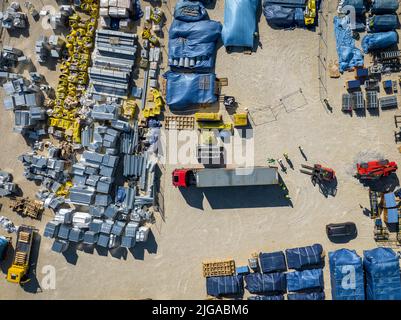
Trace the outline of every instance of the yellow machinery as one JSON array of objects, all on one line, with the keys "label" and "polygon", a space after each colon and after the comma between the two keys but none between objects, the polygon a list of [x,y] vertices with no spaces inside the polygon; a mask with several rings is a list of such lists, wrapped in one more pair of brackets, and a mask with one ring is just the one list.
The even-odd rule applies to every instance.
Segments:
[{"label": "yellow machinery", "polygon": [[305,10],[304,17],[305,25],[308,26],[314,25],[316,16],[316,0],[308,0],[307,3]]},{"label": "yellow machinery", "polygon": [[217,113],[195,113],[195,119],[197,122],[202,121],[221,121],[222,119],[222,118],[221,114]]},{"label": "yellow machinery", "polygon": [[63,129],[71,135],[74,142],[80,143],[80,124],[78,112],[80,98],[85,91],[88,80],[88,68],[90,64],[90,52],[94,45],[94,37],[96,29],[98,13],[98,3],[92,0],[82,0],[80,8],[91,17],[84,21],[76,12],[69,17],[70,32],[66,37],[66,46],[68,53],[68,58],[63,60],[60,67],[61,73],[56,91],[56,97],[54,101],[53,110],[49,120],[51,126]]},{"label": "yellow machinery", "polygon": [[227,124],[220,121],[216,121],[212,122],[213,121],[208,121],[206,122],[198,122],[198,128],[201,129],[207,129],[226,130],[232,130],[233,126],[232,123],[227,123]]},{"label": "yellow machinery", "polygon": [[133,119],[135,115],[135,112],[138,106],[134,99],[128,99],[123,101],[123,114],[126,118],[131,119]]},{"label": "yellow machinery", "polygon": [[248,114],[245,112],[241,113],[238,113],[234,114],[234,127],[243,127],[248,125]]},{"label": "yellow machinery", "polygon": [[29,268],[29,262],[30,256],[35,230],[32,226],[21,225],[18,229],[17,234],[17,239],[14,258],[13,263],[8,270],[7,277],[7,281],[22,284],[28,281],[23,278],[28,274]]},{"label": "yellow machinery", "polygon": [[159,44],[159,40],[156,36],[152,34],[150,28],[149,28],[145,26],[143,29],[142,34],[142,39],[146,39],[150,41],[149,42],[155,46],[158,46]]},{"label": "yellow machinery", "polygon": [[157,116],[155,115],[160,115],[163,107],[164,107],[164,101],[159,90],[152,88],[150,91],[151,94],[149,101],[154,103],[154,105],[150,107],[146,107],[143,111],[143,115],[145,118],[152,117]]}]

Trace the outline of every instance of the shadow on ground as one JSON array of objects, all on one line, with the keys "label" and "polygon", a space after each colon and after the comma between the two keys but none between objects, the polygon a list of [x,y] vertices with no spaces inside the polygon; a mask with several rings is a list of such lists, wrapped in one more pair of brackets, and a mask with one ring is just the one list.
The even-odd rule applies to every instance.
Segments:
[{"label": "shadow on ground", "polygon": [[271,207],[278,207],[291,206],[292,204],[290,200],[285,197],[287,193],[281,189],[278,185],[274,185],[270,186],[258,186],[236,187],[212,188],[199,188],[193,187],[180,189],[181,193],[189,206],[203,210],[203,200],[206,198],[212,209],[227,209],[248,208]]}]

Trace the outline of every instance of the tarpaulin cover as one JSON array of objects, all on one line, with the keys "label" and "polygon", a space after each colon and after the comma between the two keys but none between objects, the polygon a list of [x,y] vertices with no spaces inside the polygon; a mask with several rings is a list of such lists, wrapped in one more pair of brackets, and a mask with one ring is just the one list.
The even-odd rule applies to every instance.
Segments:
[{"label": "tarpaulin cover", "polygon": [[332,300],[365,300],[364,285],[364,277],[362,260],[354,250],[340,249],[333,252],[329,252],[329,260],[331,283]]},{"label": "tarpaulin cover", "polygon": [[171,25],[169,32],[169,67],[182,68],[174,65],[173,61],[182,58],[192,58],[197,60],[191,68],[187,64],[187,68],[194,70],[199,70],[213,68],[215,63],[216,44],[221,35],[222,26],[220,22],[209,20],[204,20],[193,22],[186,22],[175,19]]},{"label": "tarpaulin cover", "polygon": [[393,31],[388,31],[390,32],[384,32],[369,34],[365,35],[362,41],[361,45],[364,52],[367,53],[375,50],[387,48],[397,44],[398,42],[398,37],[397,32]]},{"label": "tarpaulin cover", "polygon": [[0,237],[0,260],[4,257],[5,253],[6,253],[9,242],[6,238],[2,237]]},{"label": "tarpaulin cover", "polygon": [[325,296],[324,292],[313,292],[309,293],[298,293],[288,294],[287,296],[288,300],[325,300]]},{"label": "tarpaulin cover", "polygon": [[306,1],[304,0],[264,0],[263,4],[266,5],[279,5],[284,7],[301,8],[305,8],[306,4]]},{"label": "tarpaulin cover", "polygon": [[184,0],[186,1],[193,2],[197,2],[199,1],[206,5],[210,4],[210,2],[211,4],[213,0]]},{"label": "tarpaulin cover", "polygon": [[350,6],[355,8],[355,14],[360,15],[364,14],[366,11],[366,7],[364,3],[364,0],[343,0],[341,8],[347,9],[343,7],[348,6]]},{"label": "tarpaulin cover", "polygon": [[181,1],[176,4],[174,12],[174,18],[183,21],[197,21],[208,18],[207,10],[206,9],[202,3],[203,2],[195,1],[191,2],[187,1]]},{"label": "tarpaulin cover", "polygon": [[284,300],[284,296],[282,295],[274,295],[270,296],[262,295],[258,295],[254,296],[250,296],[246,299],[251,300],[273,300],[275,301]]},{"label": "tarpaulin cover", "polygon": [[307,266],[317,265],[322,263],[322,255],[323,249],[320,244],[315,244],[311,246],[290,249],[286,249],[287,264],[289,269],[301,269]]},{"label": "tarpaulin cover", "polygon": [[206,282],[207,294],[213,296],[234,295],[243,294],[243,280],[242,276],[236,276],[227,276],[207,277]]},{"label": "tarpaulin cover", "polygon": [[311,270],[298,271],[287,273],[287,287],[288,291],[299,291],[309,289],[324,288],[323,273],[322,269],[309,269]]},{"label": "tarpaulin cover", "polygon": [[389,31],[397,29],[398,25],[398,20],[397,15],[391,14],[387,14],[385,15],[376,15],[370,18],[369,21],[368,28],[370,32],[382,32]]},{"label": "tarpaulin cover", "polygon": [[356,66],[363,66],[364,60],[361,50],[355,47],[355,41],[352,37],[352,32],[349,23],[349,17],[340,18],[336,16],[334,19],[334,26],[336,41],[336,47],[338,56],[339,66],[340,73]]},{"label": "tarpaulin cover", "polygon": [[401,300],[401,290],[400,269],[398,255],[390,248],[384,248],[380,247],[370,250],[364,251],[364,258],[363,263],[366,275],[366,296],[367,300]]},{"label": "tarpaulin cover", "polygon": [[256,15],[260,0],[232,0],[228,1],[225,1],[224,22],[222,33],[222,39],[225,47],[253,47],[254,41],[254,34],[257,28]]},{"label": "tarpaulin cover", "polygon": [[[295,24],[299,27],[305,27],[304,10],[300,8],[295,8],[294,14],[294,18]],[[317,20],[318,19],[315,19],[315,23]]]},{"label": "tarpaulin cover", "polygon": [[395,13],[398,10],[399,6],[399,0],[374,0],[374,1],[371,7],[371,12],[375,14]]},{"label": "tarpaulin cover", "polygon": [[246,284],[245,288],[252,294],[275,293],[279,293],[286,292],[286,277],[284,273],[271,273],[267,274],[257,273],[252,273],[245,276],[245,280]]},{"label": "tarpaulin cover", "polygon": [[265,1],[263,8],[263,13],[265,17],[268,24],[273,27],[280,28],[287,28],[295,26],[295,12],[293,8],[285,8],[281,6],[277,5],[266,5]]},{"label": "tarpaulin cover", "polygon": [[166,103],[173,109],[183,109],[190,106],[190,105],[199,104],[213,103],[217,101],[217,97],[215,94],[215,85],[216,77],[214,73],[203,74],[187,73],[177,73],[172,71],[168,71],[164,75],[167,81],[166,92]]},{"label": "tarpaulin cover", "polygon": [[287,269],[284,253],[281,251],[277,251],[279,252],[265,253],[260,253],[259,257],[260,261],[261,269],[263,273],[275,272],[279,272],[286,271]]}]

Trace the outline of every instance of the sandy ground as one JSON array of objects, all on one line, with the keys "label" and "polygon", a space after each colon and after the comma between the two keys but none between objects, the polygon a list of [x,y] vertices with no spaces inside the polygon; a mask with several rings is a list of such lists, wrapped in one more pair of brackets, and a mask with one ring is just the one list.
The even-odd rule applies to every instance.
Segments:
[{"label": "sandy ground", "polygon": [[[373,221],[362,212],[369,204],[367,191],[352,177],[353,165],[360,152],[377,152],[396,161],[400,157],[393,139],[394,124],[393,119],[394,111],[381,112],[379,117],[350,117],[342,114],[339,97],[345,83],[345,77],[330,81],[330,98],[334,113],[328,113],[319,100],[317,59],[318,47],[318,33],[297,29],[292,31],[272,30],[262,16],[259,25],[261,47],[252,56],[239,53],[227,54],[223,47],[218,50],[216,74],[220,77],[227,77],[230,85],[222,89],[226,95],[234,95],[242,108],[248,108],[258,125],[254,125],[255,165],[266,165],[267,158],[279,158],[287,151],[296,168],[281,175],[289,189],[293,207],[289,206],[277,189],[271,188],[229,189],[181,192],[171,186],[169,179],[173,165],[166,165],[165,197],[165,222],[158,218],[149,242],[123,257],[78,251],[64,256],[50,251],[52,240],[42,237],[36,270],[36,279],[23,288],[1,280],[0,299],[138,299],[142,298],[163,299],[202,299],[206,297],[205,282],[201,272],[201,262],[208,259],[235,258],[237,266],[245,264],[253,252],[268,252],[321,242],[326,252],[342,248],[356,249],[358,253],[376,246],[372,235]],[[26,195],[33,195],[36,186],[22,178],[22,166],[15,158],[28,149],[20,135],[12,133],[12,113],[3,112],[1,117],[0,168],[11,171]],[[298,149],[301,144],[307,156],[309,164],[320,163],[335,168],[338,179],[338,191],[335,197],[325,198],[298,169],[304,161]],[[358,237],[346,244],[333,244],[327,238],[325,232],[326,223],[354,221],[358,229]],[[36,225],[42,234],[45,223],[52,218],[50,212],[39,222],[23,219],[8,210],[7,200],[0,199],[3,206],[0,214],[8,216],[17,224],[26,223]],[[56,288],[35,293],[43,278],[43,266],[51,265],[56,268]],[[36,34],[42,31],[37,22],[30,27],[31,38],[12,38],[10,43],[32,53]],[[215,8],[208,10],[211,18],[223,21],[224,1],[217,1]],[[329,273],[326,258],[325,287],[327,298],[331,298]],[[331,56],[335,52],[333,37],[330,33],[329,49]],[[269,115],[269,106],[277,112],[277,121]],[[286,96],[287,110],[280,106],[280,99]],[[47,73],[50,79],[56,77],[55,72]]]}]

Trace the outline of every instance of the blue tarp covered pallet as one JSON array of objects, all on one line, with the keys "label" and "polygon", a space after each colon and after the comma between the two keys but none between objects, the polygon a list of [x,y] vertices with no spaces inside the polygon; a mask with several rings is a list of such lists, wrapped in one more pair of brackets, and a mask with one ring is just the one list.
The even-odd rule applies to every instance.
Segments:
[{"label": "blue tarp covered pallet", "polygon": [[[214,68],[216,49],[216,44],[221,35],[222,26],[219,22],[211,20],[202,20],[194,22],[186,22],[175,19],[172,24],[169,31],[169,64],[171,68],[186,69],[190,69],[196,71]],[[184,58],[192,59],[192,64],[187,64],[184,68],[184,64],[178,65],[179,59],[184,60]]]},{"label": "blue tarp covered pallet", "polygon": [[325,300],[325,296],[324,292],[313,292],[309,293],[298,293],[288,294],[287,296],[288,300]]},{"label": "blue tarp covered pallet", "polygon": [[225,1],[224,20],[222,35],[222,40],[225,47],[244,47],[253,48],[254,42],[254,35],[257,29],[256,15],[260,0],[231,0],[229,1]]},{"label": "blue tarp covered pallet", "polygon": [[329,261],[331,281],[332,300],[365,300],[364,285],[364,277],[362,260],[354,250],[340,249],[333,252],[329,252]]},{"label": "blue tarp covered pallet", "polygon": [[374,1],[371,7],[371,12],[374,14],[379,14],[394,13],[398,10],[399,6],[399,0],[374,0]]},{"label": "blue tarp covered pallet", "polygon": [[4,258],[7,251],[8,246],[9,244],[9,240],[6,238],[2,236],[0,236],[0,261]]},{"label": "blue tarp covered pallet", "polygon": [[353,7],[355,10],[355,14],[358,15],[363,15],[366,11],[366,7],[364,3],[364,0],[343,0],[342,5],[341,7],[344,9],[348,9],[344,7],[348,6]]},{"label": "blue tarp covered pallet", "polygon": [[323,261],[322,253],[323,255],[323,247],[319,244],[313,244],[315,245],[303,247],[291,249],[287,249],[286,252],[287,264],[289,269],[301,269],[308,266],[320,265]]},{"label": "blue tarp covered pallet", "polygon": [[166,90],[166,102],[170,107],[172,109],[177,109],[182,110],[196,104],[210,104],[217,101],[217,97],[215,93],[215,85],[216,77],[214,73],[203,74],[183,73],[178,73],[171,71],[164,73],[164,77],[167,81]]},{"label": "blue tarp covered pallet", "polygon": [[283,7],[300,8],[305,8],[306,6],[306,1],[304,0],[264,0],[263,4],[266,5],[278,5]]},{"label": "blue tarp covered pallet", "polygon": [[388,31],[390,32],[383,32],[365,35],[363,39],[361,44],[362,48],[365,53],[371,52],[376,50],[388,48],[397,44],[398,42],[398,36],[397,32],[393,31]]},{"label": "blue tarp covered pallet", "polygon": [[334,19],[334,28],[336,40],[336,47],[338,56],[339,64],[339,71],[343,72],[357,66],[363,66],[364,60],[361,50],[355,47],[355,41],[352,37],[352,32],[349,23],[349,17],[340,18],[336,16]]},{"label": "blue tarp covered pallet", "polygon": [[282,293],[286,292],[286,277],[284,273],[272,273],[266,274],[256,273],[252,273],[245,276],[245,280],[246,284],[245,288],[252,294],[275,293]]},{"label": "blue tarp covered pallet", "polygon": [[281,250],[277,252],[267,253],[260,253],[259,258],[262,272],[264,273],[277,272],[282,272],[287,270],[287,268],[284,254]]},{"label": "blue tarp covered pallet", "polygon": [[263,5],[263,13],[265,17],[267,22],[271,27],[276,28],[289,28],[295,26],[295,10],[292,8],[285,8],[281,6],[277,5],[269,5],[265,2]]},{"label": "blue tarp covered pallet", "polygon": [[372,250],[368,250],[364,251],[364,258],[363,263],[366,275],[366,296],[367,300],[401,300],[401,290],[400,269],[398,255],[390,248],[384,248],[380,247]]},{"label": "blue tarp covered pallet", "polygon": [[207,277],[206,282],[207,294],[213,296],[235,295],[243,295],[243,280],[242,276],[236,276],[229,276]]},{"label": "blue tarp covered pallet", "polygon": [[323,273],[322,269],[310,269],[312,270],[296,271],[287,273],[287,287],[288,291],[303,291],[301,290],[324,288]]},{"label": "blue tarp covered pallet", "polygon": [[174,18],[183,21],[197,21],[208,18],[207,10],[206,9],[202,3],[198,1],[188,2],[190,1],[181,1],[176,4],[174,11]]},{"label": "blue tarp covered pallet", "polygon": [[369,32],[383,32],[390,31],[394,30],[398,28],[398,19],[397,15],[393,14],[386,14],[384,15],[376,15],[369,18],[369,22],[367,26]]},{"label": "blue tarp covered pallet", "polygon": [[275,295],[271,296],[261,295],[258,295],[254,296],[250,296],[246,299],[249,300],[266,300],[277,301],[284,300],[284,296],[282,295]]}]

